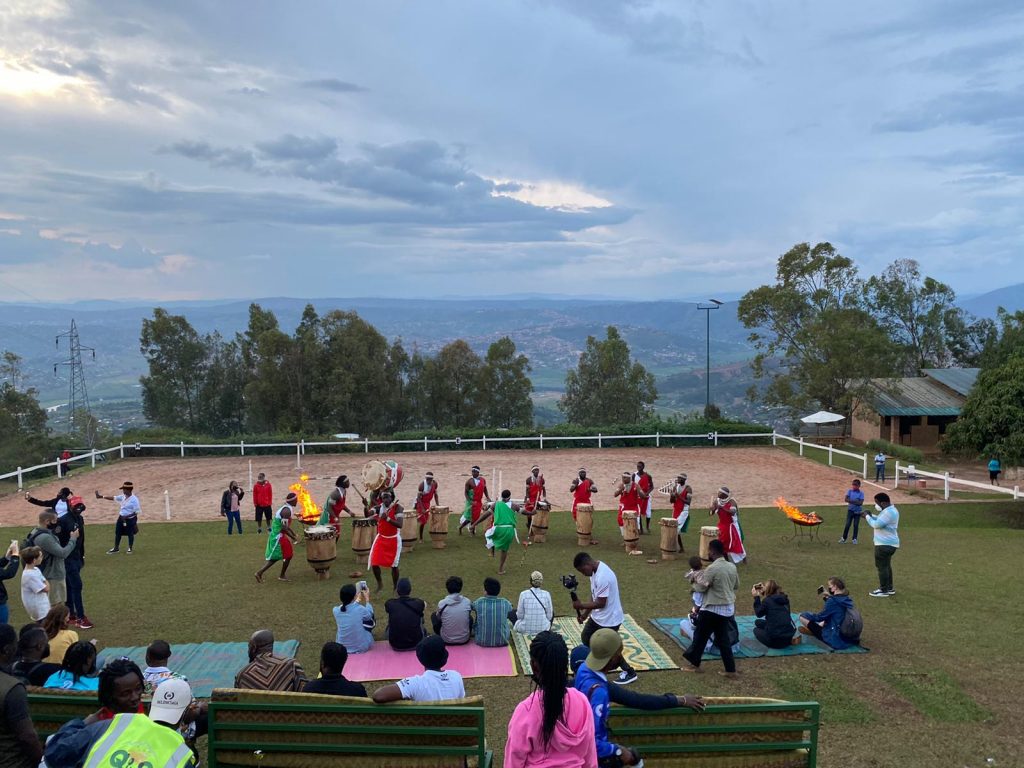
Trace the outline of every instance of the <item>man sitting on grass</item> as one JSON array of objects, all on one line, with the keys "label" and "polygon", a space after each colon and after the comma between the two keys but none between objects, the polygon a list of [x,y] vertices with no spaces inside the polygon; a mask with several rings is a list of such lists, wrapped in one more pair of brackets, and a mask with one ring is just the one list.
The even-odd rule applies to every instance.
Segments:
[{"label": "man sitting on grass", "polygon": [[512,605],[507,599],[499,597],[501,586],[500,582],[491,576],[484,579],[485,595],[472,602],[472,606],[475,616],[474,627],[476,644],[482,647],[494,647],[507,646],[509,642],[510,628],[508,617],[512,609]]},{"label": "man sitting on grass", "polygon": [[366,689],[361,683],[353,682],[346,679],[343,674],[343,669],[347,661],[348,653],[344,645],[333,641],[325,643],[322,647],[320,658],[320,678],[309,681],[304,687],[303,692],[344,696],[367,697]]},{"label": "man sitting on grass", "polygon": [[377,689],[372,696],[374,702],[380,704],[404,699],[423,702],[438,701],[465,698],[465,689],[461,674],[454,670],[442,670],[448,659],[448,652],[444,642],[439,635],[431,635],[420,642],[416,649],[417,658],[425,670],[423,674],[403,679]]},{"label": "man sitting on grass", "polygon": [[236,674],[235,688],[278,691],[300,691],[306,681],[303,669],[294,658],[281,657],[274,654],[274,637],[271,630],[264,629],[256,632],[251,636],[248,647],[250,663]]}]

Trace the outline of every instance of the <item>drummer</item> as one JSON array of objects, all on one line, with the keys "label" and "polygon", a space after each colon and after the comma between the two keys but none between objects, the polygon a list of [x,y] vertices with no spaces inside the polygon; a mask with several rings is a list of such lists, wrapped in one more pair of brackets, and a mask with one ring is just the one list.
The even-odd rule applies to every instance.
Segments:
[{"label": "drummer", "polygon": [[335,540],[340,537],[340,525],[339,521],[342,516],[351,516],[347,504],[347,490],[350,486],[350,482],[346,475],[340,475],[336,480],[335,487],[328,496],[324,503],[318,525],[330,525],[335,530]]},{"label": "drummer", "polygon": [[578,471],[578,476],[572,482],[568,491],[573,495],[572,514],[574,521],[577,516],[577,506],[580,504],[591,504],[591,495],[597,492],[597,488],[593,481],[587,477],[587,470],[581,467]]},{"label": "drummer", "polygon": [[638,526],[641,516],[641,505],[643,501],[642,492],[632,473],[623,471],[619,487],[614,491],[614,496],[619,498],[618,515],[618,524],[621,534],[625,537],[623,514],[627,512],[636,512],[638,519]]},{"label": "drummer", "polygon": [[527,533],[529,533],[532,526],[532,515],[536,511],[538,504],[542,502],[547,503],[546,488],[544,477],[540,473],[540,469],[538,465],[534,465],[531,469],[531,473],[526,480],[526,489],[524,497],[524,502],[523,511],[527,518]]},{"label": "drummer", "polygon": [[291,491],[287,496],[284,504],[275,514],[271,523],[265,554],[266,564],[255,575],[256,581],[262,583],[264,574],[278,561],[282,562],[281,572],[278,578],[283,581],[288,581],[286,574],[293,555],[292,542],[297,541],[297,537],[291,528],[292,515],[295,507],[298,503],[298,495]]},{"label": "drummer", "polygon": [[475,535],[477,525],[492,516],[490,511],[484,511],[483,505],[484,499],[491,503],[485,480],[481,475],[479,466],[472,466],[471,471],[471,476],[465,483],[465,496],[466,502],[459,528],[459,535],[466,525],[470,526],[471,533]]},{"label": "drummer", "polygon": [[424,476],[424,480],[418,485],[414,508],[417,515],[419,530],[419,540],[424,541],[424,529],[428,525],[430,517],[430,509],[440,504],[438,493],[438,484],[432,472],[428,471]]},{"label": "drummer", "polygon": [[376,582],[378,594],[382,590],[381,567],[391,568],[393,587],[396,591],[399,578],[399,563],[402,547],[401,532],[404,508],[396,501],[392,490],[386,489],[380,494],[380,505],[374,510],[377,521],[377,532],[370,549],[369,560]]},{"label": "drummer", "polygon": [[725,548],[725,553],[733,563],[737,564],[747,559],[747,555],[743,541],[739,520],[739,508],[728,487],[722,486],[719,491],[711,506],[709,514],[718,516],[718,537]]},{"label": "drummer", "polygon": [[677,526],[677,540],[680,552],[684,551],[682,536],[688,529],[689,511],[692,500],[692,489],[687,483],[687,477],[686,473],[680,473],[677,477],[670,493],[670,502],[672,503],[673,513]]}]

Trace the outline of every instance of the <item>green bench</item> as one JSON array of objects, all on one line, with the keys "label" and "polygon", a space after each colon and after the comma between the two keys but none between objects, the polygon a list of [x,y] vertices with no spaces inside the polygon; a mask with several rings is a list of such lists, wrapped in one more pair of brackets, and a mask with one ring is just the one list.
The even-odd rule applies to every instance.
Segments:
[{"label": "green bench", "polygon": [[820,707],[817,702],[788,702],[771,699],[706,697],[707,708],[703,714],[684,709],[651,711],[612,706],[608,723],[614,741],[638,750],[651,767],[697,768],[816,768]]},{"label": "green bench", "polygon": [[59,691],[28,686],[28,705],[35,729],[43,740],[53,734],[65,723],[73,719],[84,718],[98,710],[100,706],[95,692],[75,691]]},{"label": "green bench", "polygon": [[224,689],[215,689],[209,707],[207,762],[210,768],[226,768],[236,766],[258,766],[262,768],[382,768],[396,766],[415,768],[490,768],[493,754],[486,749],[483,698],[478,696],[452,701],[423,704],[405,701],[376,706],[367,699],[313,694]]}]

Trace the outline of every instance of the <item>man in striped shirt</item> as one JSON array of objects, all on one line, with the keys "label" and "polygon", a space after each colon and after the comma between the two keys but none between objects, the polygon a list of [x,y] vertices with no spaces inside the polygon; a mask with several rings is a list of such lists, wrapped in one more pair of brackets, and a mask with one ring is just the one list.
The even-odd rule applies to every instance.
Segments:
[{"label": "man in striped shirt", "polygon": [[479,598],[473,602],[473,610],[477,616],[474,623],[475,641],[480,647],[491,647],[508,646],[510,630],[508,616],[512,609],[511,603],[506,599],[498,596],[501,588],[500,582],[491,576],[484,579],[485,595]]},{"label": "man in striped shirt", "polygon": [[250,663],[237,674],[235,680],[235,688],[275,691],[300,691],[307,681],[302,666],[293,658],[281,657],[274,654],[274,637],[272,631],[264,629],[256,632],[250,638],[248,651]]}]

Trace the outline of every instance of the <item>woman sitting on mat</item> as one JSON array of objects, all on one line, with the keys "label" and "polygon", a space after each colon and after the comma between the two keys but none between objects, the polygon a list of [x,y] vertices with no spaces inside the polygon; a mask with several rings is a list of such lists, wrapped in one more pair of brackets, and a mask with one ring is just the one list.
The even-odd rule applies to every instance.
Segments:
[{"label": "woman sitting on mat", "polygon": [[796,628],[792,620],[789,599],[773,579],[752,586],[751,593],[754,599],[753,608],[757,617],[753,631],[757,640],[769,648],[781,649],[790,646]]},{"label": "woman sitting on mat", "polygon": [[811,635],[838,651],[859,644],[859,636],[855,638],[844,637],[841,630],[847,611],[853,609],[854,605],[843,580],[834,576],[828,579],[827,586],[818,590],[825,603],[823,610],[817,613],[804,612],[799,615],[801,626],[799,631],[803,634]]},{"label": "woman sitting on mat", "polygon": [[352,584],[344,584],[339,591],[340,605],[334,607],[332,612],[337,626],[336,642],[344,646],[349,654],[365,653],[372,648],[374,640],[372,632],[375,625],[374,608],[368,602],[368,591],[362,592],[366,605],[356,600],[357,588]]}]

